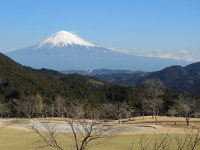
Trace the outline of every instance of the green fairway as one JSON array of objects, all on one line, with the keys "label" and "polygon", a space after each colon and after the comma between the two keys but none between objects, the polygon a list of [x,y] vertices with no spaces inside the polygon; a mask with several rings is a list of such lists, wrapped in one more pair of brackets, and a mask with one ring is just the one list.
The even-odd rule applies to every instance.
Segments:
[{"label": "green fairway", "polygon": [[[5,128],[0,130],[0,149],[7,150],[28,150],[26,149],[36,150],[40,149],[42,150],[49,149],[49,147],[46,147],[44,142],[43,142],[39,136],[31,132],[8,128]],[[119,150],[123,150],[127,149],[131,147],[132,142],[136,141],[140,136],[138,135],[121,135],[119,136],[109,140],[106,140],[103,144],[97,145],[94,144],[90,145],[89,149],[94,150],[98,150],[102,149],[109,150],[114,150],[118,149]],[[61,145],[66,145],[70,150],[70,145],[69,143],[73,142],[68,138],[62,135],[60,136],[59,137],[59,141],[63,144]]]},{"label": "green fairway", "polygon": [[[51,149],[53,150],[54,149],[46,146],[46,145],[40,137],[36,134],[30,131],[25,131],[6,127],[0,130],[0,149],[3,150],[47,150]],[[88,148],[90,150],[131,150],[130,147],[131,149],[132,144],[134,144],[134,148],[132,150],[138,150],[139,148],[139,141],[142,135],[138,134],[134,135],[120,135],[114,138],[108,139],[105,140],[102,144],[96,145],[95,143],[91,143]],[[71,146],[70,146],[73,142],[73,141],[72,137],[67,136],[63,135],[60,135],[56,138],[58,138],[58,142],[67,149],[71,150]],[[169,150],[176,150],[177,148],[175,138],[172,137],[175,135],[170,134],[171,138],[171,142]],[[147,138],[151,138],[151,145],[155,144],[154,143],[154,135],[150,134],[146,134],[145,137]],[[145,139],[144,142],[146,142]]]},{"label": "green fairway", "polygon": [[[32,150],[36,150],[40,149],[43,150],[50,149],[50,148],[45,146],[45,144],[38,135],[35,134],[31,132],[8,128],[4,128],[0,130],[0,149],[5,150],[27,150],[27,149]],[[95,145],[93,142],[89,147],[90,150],[100,150],[104,149],[105,150],[126,150],[131,148],[132,143],[135,143],[134,150],[139,148],[138,147],[138,142],[141,136],[142,135],[120,135],[116,137],[108,140],[107,140],[103,143],[99,145]],[[72,139],[63,135],[61,135],[57,138],[59,138],[59,142],[61,143],[70,149],[70,144],[72,143]],[[171,145],[170,149],[174,149],[173,145],[174,141]],[[153,135],[147,135],[145,136],[152,137],[153,139]]]},{"label": "green fairway", "polygon": [[44,143],[40,142],[40,138],[37,138],[39,137],[35,135],[30,132],[23,131],[14,129],[6,128],[4,128],[0,130],[0,149],[5,150],[21,150],[30,149],[32,150],[41,149],[39,148],[44,149],[40,146],[43,146],[43,144]]}]

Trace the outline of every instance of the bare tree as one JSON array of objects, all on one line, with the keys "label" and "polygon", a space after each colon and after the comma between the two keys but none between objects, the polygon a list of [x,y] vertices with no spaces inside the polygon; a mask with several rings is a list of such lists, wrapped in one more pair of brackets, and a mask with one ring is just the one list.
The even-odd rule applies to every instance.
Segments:
[{"label": "bare tree", "polygon": [[50,126],[47,122],[49,122],[49,121],[47,118],[45,123],[44,119],[43,122],[40,124],[47,130],[45,131],[40,131],[40,129],[38,129],[35,125],[28,122],[29,123],[27,123],[29,127],[31,127],[32,130],[41,137],[43,141],[47,144],[47,146],[60,150],[64,150],[59,144],[57,141],[57,137],[58,133],[54,128],[54,126]]},{"label": "bare tree", "polygon": [[194,129],[196,128],[191,128],[193,129],[185,130],[185,134],[181,134],[175,135],[175,139],[177,146],[177,150],[193,150],[197,149],[197,148],[200,144],[200,129],[198,128]]},{"label": "bare tree", "polygon": [[7,103],[1,103],[0,106],[0,112],[1,118],[5,117],[9,117],[9,112],[10,112],[9,108],[9,104]]},{"label": "bare tree", "polygon": [[115,113],[118,120],[118,123],[121,124],[121,119],[123,118],[127,118],[127,116],[131,115],[129,114],[130,112],[129,107],[125,102],[121,103],[122,102],[116,102],[114,105],[114,113]]},{"label": "bare tree", "polygon": [[113,112],[115,112],[115,108],[113,104],[111,103],[103,103],[105,104],[101,104],[99,107],[100,117],[103,118],[104,121],[106,122],[111,119],[115,119],[116,118],[116,114]]},{"label": "bare tree", "polygon": [[145,117],[144,118],[146,111],[147,113],[149,109],[147,103],[148,105],[148,102],[146,98],[142,98],[141,103],[141,107],[143,119],[144,121]]},{"label": "bare tree", "polygon": [[192,114],[192,108],[188,105],[189,104],[183,103],[181,107],[182,107],[184,114],[187,124],[188,127],[189,125],[189,121]]},{"label": "bare tree", "polygon": [[[75,146],[77,150],[82,150],[86,149],[86,148],[90,142],[96,140],[96,144],[101,143],[104,138],[112,137],[116,131],[111,125],[106,125],[105,127],[102,121],[97,118],[99,118],[99,114],[98,112],[94,112],[88,108],[84,108],[84,106],[79,105],[77,106],[70,107],[71,111],[67,111],[68,115],[69,118],[69,116],[73,117],[69,119],[66,119],[72,130],[72,132],[74,136],[75,144],[77,146]],[[84,117],[84,110],[86,110],[87,114],[88,115]],[[81,135],[81,139],[78,139],[78,134]],[[80,147],[78,144],[80,141]],[[87,120],[85,119],[89,119],[89,121]]]},{"label": "bare tree", "polygon": [[[153,137],[146,135],[142,135],[137,143],[134,143],[134,146],[138,144],[139,146],[139,150],[169,150],[173,140],[176,143],[173,143],[174,148],[172,149],[177,150],[198,150],[200,145],[200,128],[190,128],[192,129],[187,129],[184,134],[180,134],[172,135],[169,134],[169,130],[167,133],[158,132],[160,133],[154,133],[154,135]],[[132,145],[130,150],[133,150],[134,148]]]},{"label": "bare tree", "polygon": [[101,115],[104,120],[104,121],[110,119],[117,119],[119,124],[121,124],[121,120],[122,118],[126,118],[128,117],[130,121],[130,117],[131,118],[133,111],[134,113],[134,109],[131,106],[124,102],[123,103],[119,102],[117,102],[113,104],[111,103],[101,104],[99,108],[99,110]]},{"label": "bare tree", "polygon": [[149,149],[151,145],[150,145],[152,141],[152,139],[144,135],[142,135],[139,140],[139,145],[141,150],[148,150]]},{"label": "bare tree", "polygon": [[44,115],[43,110],[45,105],[43,104],[43,100],[41,96],[40,95],[36,95],[35,100],[36,105],[35,103],[36,111],[36,112],[38,116],[43,117],[43,113]]},{"label": "bare tree", "polygon": [[42,116],[43,112],[42,113],[43,107],[43,102],[42,98],[38,95],[34,96],[27,97],[22,101],[15,99],[15,103],[17,104],[17,110],[19,115],[22,115],[20,114],[27,116],[25,117],[31,118],[35,115],[37,115]]},{"label": "bare tree", "polygon": [[157,117],[159,114],[159,112],[162,106],[163,102],[162,98],[163,92],[163,85],[162,81],[161,81],[158,79],[154,79],[150,80],[145,80],[143,83],[144,88],[145,86],[145,99],[143,105],[147,105],[148,107],[152,112],[152,117],[155,116],[156,124],[157,126],[158,122]]},{"label": "bare tree", "polygon": [[153,150],[168,150],[171,142],[171,136],[167,133],[169,132],[165,133],[162,133],[154,134],[154,141]]},{"label": "bare tree", "polygon": [[196,107],[196,103],[194,99],[193,98],[182,95],[180,96],[179,97],[179,102],[178,107],[179,105],[179,113],[183,114],[186,120],[187,126],[189,126],[189,124],[190,118],[194,115],[197,105]]},{"label": "bare tree", "polygon": [[168,114],[172,116],[170,117],[173,117],[178,114],[177,107],[173,105],[174,106],[169,107]]},{"label": "bare tree", "polygon": [[133,107],[129,106],[128,106],[127,110],[128,108],[127,113],[129,120],[130,122],[132,115],[133,117],[133,113],[135,112],[135,109]]},{"label": "bare tree", "polygon": [[[139,145],[139,150],[168,150],[170,146],[171,140],[171,136],[167,133],[169,132],[165,133],[160,132],[158,133],[154,133],[154,134],[153,138],[146,135],[142,135],[139,140],[137,144]],[[133,147],[132,147],[132,150],[135,148]]]},{"label": "bare tree", "polygon": [[[110,138],[117,134],[119,129],[121,128],[115,128],[112,126],[108,124],[104,124],[99,118],[99,112],[89,107],[85,107],[84,105],[76,104],[71,104],[70,106],[66,107],[65,106],[64,116],[62,111],[61,113],[61,117],[66,116],[66,118],[63,118],[66,123],[66,125],[69,129],[68,131],[66,128],[66,135],[69,136],[73,136],[74,142],[73,146],[71,147],[77,150],[85,150],[88,146],[88,145],[92,143],[95,144],[99,144],[103,142],[105,138]],[[47,121],[45,124],[43,120],[43,125],[46,130],[46,132],[41,131],[33,125],[31,126],[34,131],[45,141],[48,146],[53,147],[59,150],[63,150],[68,148],[66,148],[61,146],[58,142],[56,137],[57,137],[59,131],[56,131],[55,127],[52,127]]]},{"label": "bare tree", "polygon": [[60,116],[63,117],[64,117],[64,115],[66,107],[66,100],[63,98],[59,96],[60,97],[56,97],[55,101],[55,105],[54,106],[52,105],[53,108],[52,109],[55,113],[55,114]]}]

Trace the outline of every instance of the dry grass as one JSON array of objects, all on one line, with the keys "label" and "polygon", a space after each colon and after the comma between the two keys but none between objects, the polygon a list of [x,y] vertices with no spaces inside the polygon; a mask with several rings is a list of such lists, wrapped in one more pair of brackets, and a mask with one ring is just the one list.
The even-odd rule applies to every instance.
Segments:
[{"label": "dry grass", "polygon": [[[132,123],[137,126],[151,126],[156,128],[156,130],[152,131],[143,131],[122,133],[118,136],[116,138],[108,140],[104,143],[98,146],[92,147],[92,146],[88,149],[91,150],[99,150],[103,149],[108,150],[116,150],[114,149],[122,150],[129,149],[132,143],[137,141],[140,137],[142,134],[146,134],[147,136],[152,137],[154,133],[168,133],[173,135],[174,134],[184,134],[186,129],[189,129],[193,127],[200,127],[200,123],[190,123],[190,125],[188,128],[186,125],[185,119],[181,117],[158,117],[159,122],[160,121],[171,121],[173,122],[169,122],[159,123],[159,125],[155,125],[155,123],[151,123],[156,120],[154,118],[153,120],[151,116],[145,116],[145,117],[144,121],[142,117],[131,118],[131,120],[126,119],[122,120],[126,123]],[[41,150],[50,149],[47,147],[45,147],[44,143],[43,143],[38,135],[34,134],[29,130],[23,127],[11,126],[7,127],[0,130],[0,149],[7,150],[13,150],[11,149],[19,150],[23,150],[28,149],[35,150],[37,149]],[[52,122],[60,123],[64,123],[61,118],[52,118]],[[63,137],[62,134],[59,138],[61,143],[66,140],[70,141],[70,137]],[[198,118],[191,118],[191,121],[200,121],[200,119]],[[20,121],[20,119],[5,119],[15,121],[17,120]],[[176,121],[185,121],[183,122],[177,122],[175,126],[174,122]],[[174,150],[174,145],[173,143],[171,149],[169,150]],[[114,121],[111,123],[117,124],[118,121]],[[35,121],[38,119],[32,119]]]},{"label": "dry grass", "polygon": [[[160,122],[159,125],[155,125],[154,121],[156,120],[150,116],[145,116],[143,121],[143,117],[139,117],[131,118],[130,120],[126,119],[122,120],[126,123],[132,123],[137,126],[150,126],[156,128],[156,129],[157,130],[153,131],[135,132],[131,134],[151,134],[155,132],[166,132],[178,134],[184,134],[186,129],[196,128],[200,128],[200,118],[191,118],[190,121],[199,121],[199,122],[190,122],[190,126],[188,126],[186,125],[186,121],[184,117],[174,117],[158,116],[158,121],[162,121],[164,122]],[[184,122],[179,122],[179,121],[183,121]],[[169,121],[171,122],[168,122]]]}]

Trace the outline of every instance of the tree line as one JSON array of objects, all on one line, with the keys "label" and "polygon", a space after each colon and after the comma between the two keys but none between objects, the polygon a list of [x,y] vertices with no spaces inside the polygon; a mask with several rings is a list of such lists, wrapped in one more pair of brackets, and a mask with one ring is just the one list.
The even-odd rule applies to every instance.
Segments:
[{"label": "tree line", "polygon": [[7,100],[0,103],[0,113],[1,117],[25,117],[29,118],[36,117],[57,117],[57,112],[61,113],[64,109],[66,107],[71,104],[77,103],[88,104],[86,106],[95,109],[101,110],[101,118],[105,120],[108,119],[118,119],[120,124],[122,118],[130,118],[135,116],[139,116],[152,115],[152,118],[155,118],[156,124],[158,124],[157,115],[180,116],[185,117],[188,125],[190,117],[198,116],[200,108],[199,99],[199,95],[190,95],[186,93],[182,93],[171,90],[165,88],[160,80],[156,79],[153,80],[146,80],[143,84],[143,86],[138,88],[118,86],[104,86],[93,88],[83,88],[72,90],[72,93],[75,92],[77,96],[67,95],[69,96],[58,95],[54,97],[50,98],[44,97],[39,94],[27,96],[21,99],[17,98],[11,98]]}]

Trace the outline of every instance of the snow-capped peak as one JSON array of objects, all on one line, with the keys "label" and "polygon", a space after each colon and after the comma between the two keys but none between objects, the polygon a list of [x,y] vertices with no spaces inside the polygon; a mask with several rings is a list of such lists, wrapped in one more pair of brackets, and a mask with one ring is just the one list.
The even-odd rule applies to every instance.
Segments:
[{"label": "snow-capped peak", "polygon": [[85,46],[89,47],[90,46],[99,46],[94,44],[93,44],[86,41],[74,34],[70,32],[66,31],[60,31],[58,32],[57,32],[46,39],[38,44],[38,48],[39,47],[47,46],[51,48],[54,47],[65,47],[69,45],[74,46],[74,45]]}]

